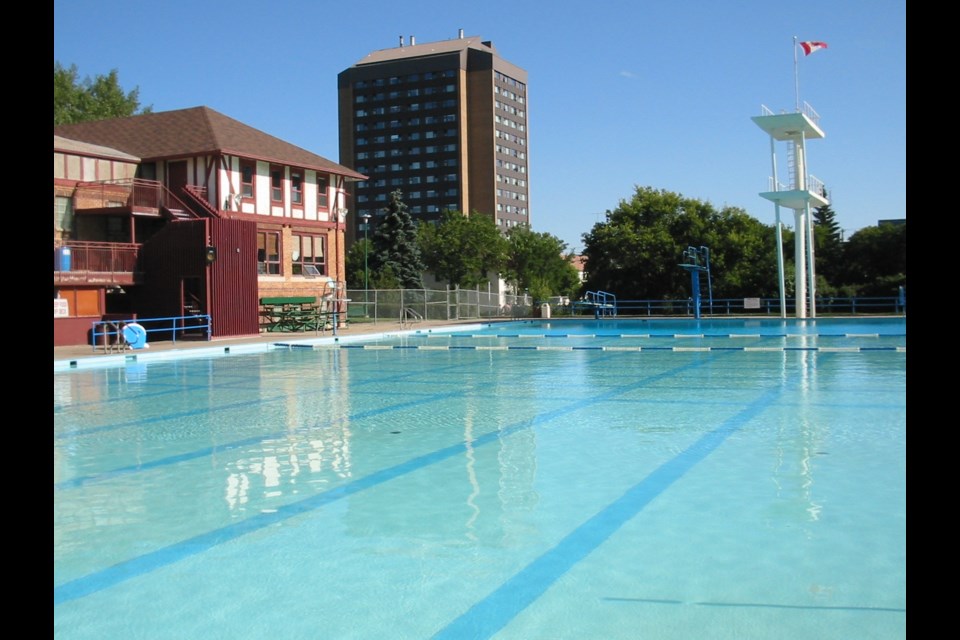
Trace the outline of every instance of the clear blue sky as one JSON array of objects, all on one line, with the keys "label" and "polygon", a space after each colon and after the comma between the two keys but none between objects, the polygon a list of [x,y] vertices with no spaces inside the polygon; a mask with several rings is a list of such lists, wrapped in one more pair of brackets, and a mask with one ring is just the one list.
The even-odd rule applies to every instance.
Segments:
[{"label": "clear blue sky", "polygon": [[828,49],[798,56],[799,95],[819,113],[826,138],[808,143],[808,170],[826,184],[838,222],[847,236],[882,219],[906,217],[906,0],[807,0],[789,3],[754,0],[648,2],[640,0],[439,2],[368,0],[358,3],[293,0],[205,0],[54,0],[54,59],[65,66],[76,65],[81,78],[117,71],[124,90],[139,88],[141,105],[162,111],[203,105],[334,161],[339,161],[336,75],[374,50],[397,47],[400,36],[415,36],[418,44],[457,37],[458,31],[492,41],[502,58],[528,71],[530,213],[534,230],[555,234],[572,249],[582,249],[582,235],[640,186],[663,189],[722,206],[736,206],[765,223],[773,224],[773,205],[760,197],[770,173],[769,138],[750,120],[765,105],[775,111],[793,109],[796,101],[793,38],[828,42]]}]

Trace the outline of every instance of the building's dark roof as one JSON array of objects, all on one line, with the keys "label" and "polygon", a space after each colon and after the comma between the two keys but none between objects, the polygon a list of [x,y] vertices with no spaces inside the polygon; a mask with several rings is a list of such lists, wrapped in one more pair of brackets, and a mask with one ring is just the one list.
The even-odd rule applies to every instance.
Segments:
[{"label": "building's dark roof", "polygon": [[477,49],[496,55],[496,51],[491,42],[484,42],[479,36],[470,36],[429,43],[396,47],[372,52],[358,62],[355,66],[427,56],[460,51],[470,48]]},{"label": "building's dark roof", "polygon": [[70,139],[113,148],[139,157],[146,161],[161,159],[222,153],[322,171],[362,180],[367,176],[244,124],[205,106],[186,109],[137,115],[128,117],[54,126],[54,134]]}]

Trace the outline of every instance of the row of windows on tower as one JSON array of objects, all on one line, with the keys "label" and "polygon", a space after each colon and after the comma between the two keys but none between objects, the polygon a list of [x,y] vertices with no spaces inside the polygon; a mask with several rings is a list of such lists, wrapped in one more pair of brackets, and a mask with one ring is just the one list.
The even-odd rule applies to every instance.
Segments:
[{"label": "row of windows on tower", "polygon": [[[385,144],[388,140],[391,142],[400,142],[404,140],[398,136],[396,140],[386,136],[375,136],[371,138],[362,137],[356,139],[356,146],[365,146],[369,144]],[[422,148],[423,153],[430,154],[445,152],[455,152],[457,149],[457,144],[451,143],[443,145],[428,145]],[[420,147],[412,147],[407,155],[416,155],[420,153]]]},{"label": "row of windows on tower", "polygon": [[[384,178],[367,181],[358,182],[357,185],[358,190],[364,190],[368,188],[385,188],[389,185],[392,189],[409,185],[432,184],[439,184],[441,180],[440,177],[434,175],[424,176],[410,176],[406,178],[394,178],[388,181]],[[457,182],[459,177],[455,174],[446,174],[442,180],[444,182]]]},{"label": "row of windows on tower", "polygon": [[387,78],[379,78],[368,80],[357,80],[353,85],[355,89],[362,89],[370,87],[394,86],[406,83],[417,83],[437,79],[452,78],[456,77],[457,71],[453,69],[438,71],[431,71],[419,73],[415,73],[402,76],[391,76]]},{"label": "row of windows on tower", "polygon": [[[416,204],[408,206],[408,211],[413,215],[434,214],[438,214],[442,211],[457,211],[459,206],[457,203],[448,203],[446,204],[426,204],[422,205]],[[375,217],[373,216],[381,217],[386,215],[387,207],[379,207],[377,208],[358,208],[358,217],[368,216]]]},{"label": "row of windows on tower", "polygon": [[[457,166],[457,158],[448,158],[441,161],[436,160],[418,161],[410,162],[406,167],[399,163],[390,164],[389,171],[401,171],[405,170],[412,171],[417,171],[423,169],[435,169],[443,167],[446,168]],[[370,173],[383,172],[387,171],[387,165],[375,165],[372,170],[367,166],[358,166],[357,171],[370,176]]]},{"label": "row of windows on tower", "polygon": [[456,90],[456,85],[452,84],[442,86],[420,87],[403,90],[398,90],[386,92],[380,92],[368,95],[362,94],[355,95],[355,103],[361,104],[368,102],[376,102],[384,100],[396,100],[402,98],[407,98],[418,97],[422,95],[433,95],[443,93],[454,93]]},{"label": "row of windows on tower", "polygon": [[520,131],[525,131],[525,124],[521,122],[518,122],[504,116],[495,115],[495,122],[504,126],[516,129]]},{"label": "row of windows on tower", "polygon": [[525,104],[525,97],[507,89],[495,86],[495,94],[502,95],[513,100],[514,100],[520,104]]},{"label": "row of windows on tower", "polygon": [[[391,142],[396,142],[406,140],[435,139],[441,137],[456,137],[458,133],[457,129],[453,128],[449,128],[442,131],[436,130],[410,132],[405,135],[401,134],[392,134],[389,138]],[[365,132],[371,130],[382,130],[386,129],[385,123],[381,122],[370,128],[365,124],[359,124],[355,127],[357,132]]]},{"label": "row of windows on tower", "polygon": [[[397,119],[390,120],[387,124],[383,124],[383,121],[373,123],[374,126],[396,128],[404,126],[412,126],[431,125],[443,123],[451,123],[456,122],[456,114],[451,113],[438,116],[413,117],[405,121]],[[367,110],[361,109],[356,111],[357,117],[365,117],[369,115],[385,115],[382,113],[377,113],[378,109]],[[363,122],[367,126],[371,125]]]},{"label": "row of windows on tower", "polygon": [[514,87],[525,92],[526,86],[524,83],[498,71],[495,71],[495,80],[499,83]]},{"label": "row of windows on tower", "polygon": [[[393,114],[404,112],[410,112],[427,111],[440,108],[449,109],[455,108],[457,103],[455,99],[450,98],[442,101],[414,102],[406,104],[394,104],[382,107],[374,107],[368,110],[369,115],[383,115],[388,113]],[[359,96],[355,100],[356,105],[364,104],[367,100]]]},{"label": "row of windows on tower", "polygon": [[[435,199],[439,197],[458,197],[458,189],[454,187],[445,190],[442,193],[436,190],[430,190],[422,191],[414,190],[404,193],[404,201],[412,201],[424,199]],[[358,194],[357,199],[357,203],[366,203],[371,201],[378,202],[386,202],[388,199],[388,194],[384,193],[378,193],[371,197],[364,194]]]},{"label": "row of windows on tower", "polygon": [[503,102],[496,100],[495,103],[496,108],[517,116],[521,118],[525,118],[525,111],[521,109],[517,109],[516,107]]}]

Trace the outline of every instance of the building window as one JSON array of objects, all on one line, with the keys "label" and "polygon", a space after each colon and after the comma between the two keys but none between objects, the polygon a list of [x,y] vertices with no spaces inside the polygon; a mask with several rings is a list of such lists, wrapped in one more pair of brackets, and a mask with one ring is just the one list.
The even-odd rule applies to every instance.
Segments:
[{"label": "building window", "polygon": [[328,197],[328,193],[329,181],[328,177],[317,175],[317,202],[318,208],[326,208],[329,206]]},{"label": "building window", "polygon": [[283,202],[283,168],[271,167],[271,200],[275,202]]},{"label": "building window", "polygon": [[292,259],[293,275],[303,275],[305,271],[304,266],[313,265],[321,275],[325,275],[325,236],[317,235],[299,235],[293,234],[293,241],[294,245]]},{"label": "building window", "polygon": [[302,174],[299,172],[291,172],[291,187],[292,203],[297,204],[303,204],[303,189]]},{"label": "building window", "polygon": [[73,234],[74,222],[72,199],[68,197],[63,197],[57,196],[55,199],[55,230],[61,233],[61,238],[66,239],[71,238]]},{"label": "building window", "polygon": [[254,178],[256,173],[254,163],[247,161],[241,161],[240,167],[241,177],[241,195],[245,198],[253,198],[254,194]]},{"label": "building window", "polygon": [[257,233],[258,245],[258,274],[269,275],[279,275],[281,272],[280,249],[280,233],[276,231],[263,231]]}]

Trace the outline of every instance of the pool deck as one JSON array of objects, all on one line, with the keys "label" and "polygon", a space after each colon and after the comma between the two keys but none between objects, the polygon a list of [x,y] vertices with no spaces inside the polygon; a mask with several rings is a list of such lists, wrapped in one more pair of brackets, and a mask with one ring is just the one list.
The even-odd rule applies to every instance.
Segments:
[{"label": "pool deck", "polygon": [[[315,342],[319,338],[331,339],[335,337],[332,329],[321,332],[310,331],[292,332],[263,332],[258,335],[238,337],[215,338],[211,340],[195,339],[182,339],[175,342],[169,341],[148,342],[148,348],[141,350],[130,349],[106,351],[100,346],[96,350],[90,345],[54,346],[54,362],[84,359],[100,359],[124,355],[182,351],[237,346],[279,343]],[[442,327],[493,322],[500,320],[511,320],[511,318],[495,319],[477,320],[424,321],[402,325],[396,322],[362,323],[354,322],[338,329],[336,338],[354,338],[360,336],[417,331]]]}]

